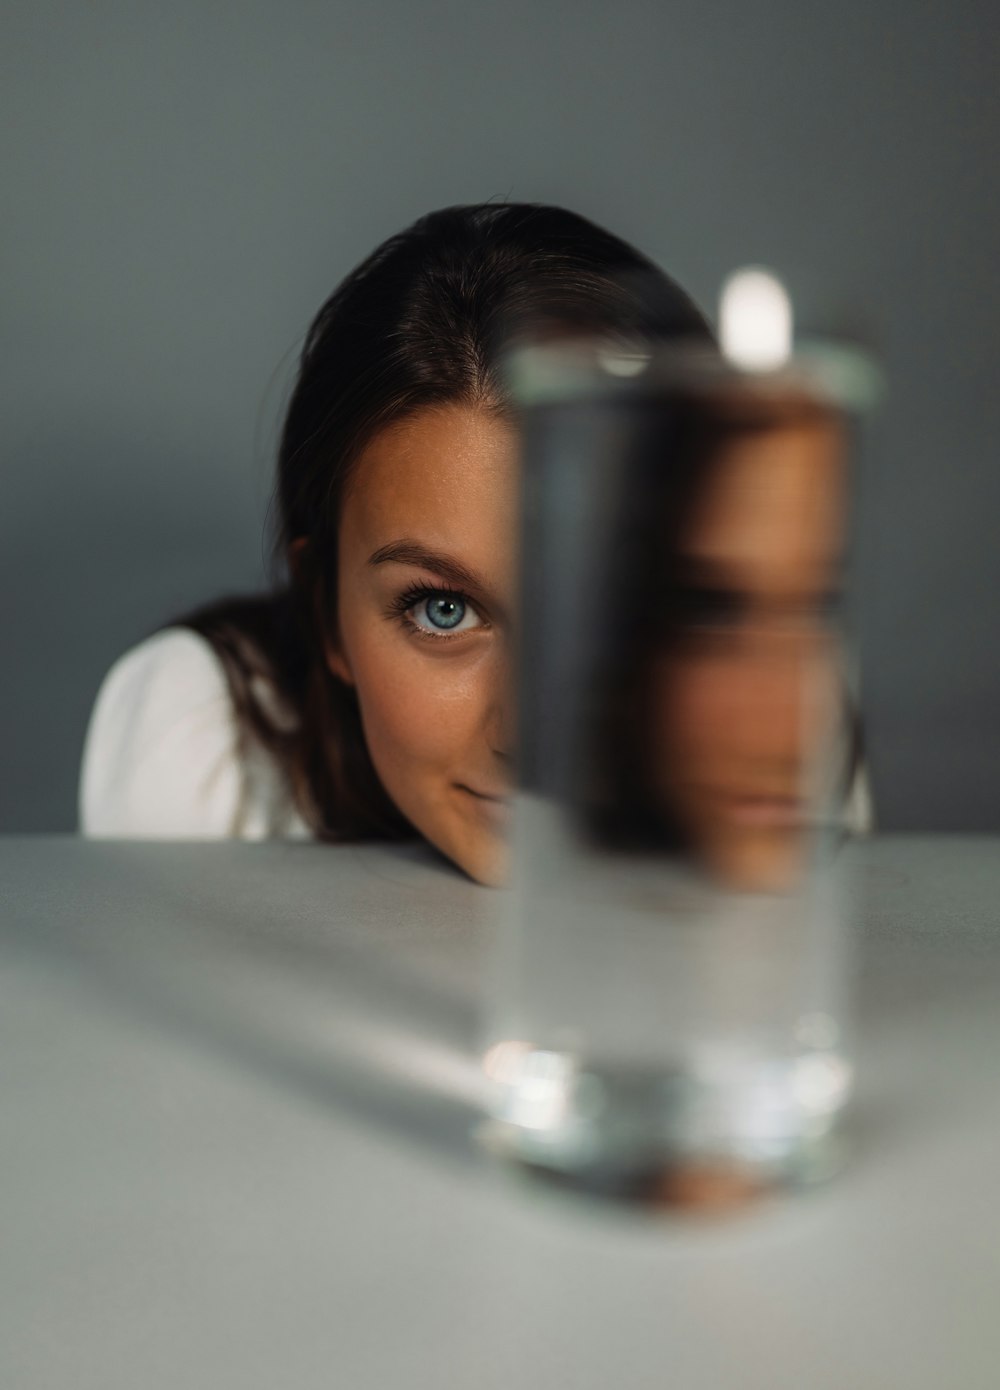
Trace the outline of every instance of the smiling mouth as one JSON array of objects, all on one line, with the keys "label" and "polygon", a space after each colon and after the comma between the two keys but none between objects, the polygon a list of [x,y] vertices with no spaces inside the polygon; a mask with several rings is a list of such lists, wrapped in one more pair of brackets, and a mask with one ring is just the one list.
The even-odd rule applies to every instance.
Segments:
[{"label": "smiling mouth", "polygon": [[476,790],[464,784],[456,784],[459,789],[469,794],[478,801],[504,808],[511,805],[512,799],[510,793],[489,793]]},{"label": "smiling mouth", "polygon": [[746,795],[726,797],[723,804],[725,817],[733,824],[747,828],[777,830],[796,830],[802,828],[805,820],[805,805],[802,799],[794,796]]},{"label": "smiling mouth", "polygon": [[466,794],[471,800],[465,804],[469,809],[468,814],[484,828],[488,828],[494,834],[506,835],[511,826],[513,809],[512,798],[508,795],[502,795],[480,792],[463,784],[456,784],[458,790]]}]

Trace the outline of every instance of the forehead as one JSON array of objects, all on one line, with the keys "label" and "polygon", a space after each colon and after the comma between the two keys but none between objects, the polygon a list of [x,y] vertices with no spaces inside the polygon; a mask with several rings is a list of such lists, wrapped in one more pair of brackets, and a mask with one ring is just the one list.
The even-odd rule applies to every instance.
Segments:
[{"label": "forehead", "polygon": [[728,440],[712,461],[707,482],[691,514],[681,545],[686,554],[743,572],[750,579],[828,566],[838,557],[843,541],[845,475],[843,431],[835,421],[807,420],[739,434]]},{"label": "forehead", "polygon": [[495,550],[512,539],[517,499],[516,432],[510,423],[486,411],[464,406],[426,408],[380,432],[360,455],[344,502],[344,534],[374,548],[402,536],[416,537],[426,544],[452,550]]}]

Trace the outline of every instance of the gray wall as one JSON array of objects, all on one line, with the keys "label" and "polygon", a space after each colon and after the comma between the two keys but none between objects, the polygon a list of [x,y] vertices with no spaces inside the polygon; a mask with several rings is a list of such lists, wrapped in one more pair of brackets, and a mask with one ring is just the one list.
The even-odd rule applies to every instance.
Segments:
[{"label": "gray wall", "polygon": [[378,241],[433,206],[499,196],[564,203],[610,225],[658,258],[708,306],[731,266],[761,259],[786,276],[804,322],[861,335],[879,351],[893,388],[871,439],[862,563],[869,596],[862,639],[873,784],[885,826],[1000,830],[1000,471],[996,464],[1000,215],[997,11],[985,0],[861,0],[837,7],[792,0],[510,0],[506,3],[152,0],[5,0],[2,42],[3,463],[0,550],[4,666],[0,687],[2,828],[71,829],[79,751],[89,707],[104,669],[124,647],[177,609],[224,590],[258,585],[272,443],[297,344],[313,312],[337,280]]}]

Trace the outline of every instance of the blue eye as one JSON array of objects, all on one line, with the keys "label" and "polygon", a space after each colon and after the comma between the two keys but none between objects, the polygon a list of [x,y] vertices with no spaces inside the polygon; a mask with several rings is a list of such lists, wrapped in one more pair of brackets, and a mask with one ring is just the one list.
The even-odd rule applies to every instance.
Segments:
[{"label": "blue eye", "polygon": [[462,591],[449,589],[442,586],[415,583],[410,585],[392,599],[386,610],[386,616],[399,622],[409,635],[431,640],[463,635],[467,631],[491,626]]},{"label": "blue eye", "polygon": [[484,626],[483,620],[463,593],[441,589],[430,589],[425,586],[412,586],[394,601],[390,611],[408,626],[426,637],[444,637]]},{"label": "blue eye", "polygon": [[452,630],[460,625],[466,613],[466,603],[458,596],[449,594],[429,598],[424,601],[425,614],[433,626],[445,630]]}]

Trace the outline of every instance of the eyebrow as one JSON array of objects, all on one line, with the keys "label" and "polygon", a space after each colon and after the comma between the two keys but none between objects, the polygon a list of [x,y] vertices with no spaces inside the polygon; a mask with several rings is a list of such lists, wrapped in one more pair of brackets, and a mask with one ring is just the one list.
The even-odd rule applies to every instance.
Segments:
[{"label": "eyebrow", "polygon": [[681,552],[677,558],[677,567],[685,578],[697,581],[714,582],[735,582],[740,575],[730,562],[710,556]]},{"label": "eyebrow", "polygon": [[430,570],[458,589],[472,589],[484,594],[489,592],[488,587],[479,575],[454,557],[433,550],[417,541],[410,539],[402,539],[378,548],[369,558],[368,563],[373,566],[388,563],[401,563]]},{"label": "eyebrow", "polygon": [[[682,552],[678,558],[678,568],[681,576],[686,582],[739,586],[745,582],[746,576],[742,566],[723,558]],[[846,556],[843,551],[839,550],[817,565],[817,573],[823,576],[842,577],[846,568]]]}]

